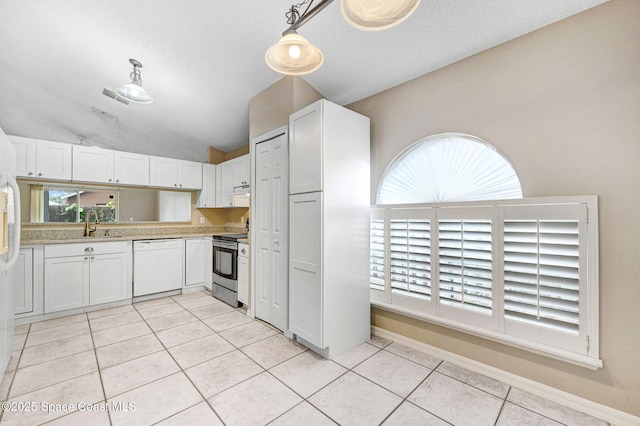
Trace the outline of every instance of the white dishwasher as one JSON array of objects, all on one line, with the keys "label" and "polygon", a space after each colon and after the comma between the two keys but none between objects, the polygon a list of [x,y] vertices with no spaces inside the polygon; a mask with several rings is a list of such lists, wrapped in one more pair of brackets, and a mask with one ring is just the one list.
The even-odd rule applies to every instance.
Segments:
[{"label": "white dishwasher", "polygon": [[134,270],[133,289],[133,297],[141,296],[173,290],[182,289],[184,280],[184,239],[164,239],[162,240],[145,240],[135,241],[133,245]]}]

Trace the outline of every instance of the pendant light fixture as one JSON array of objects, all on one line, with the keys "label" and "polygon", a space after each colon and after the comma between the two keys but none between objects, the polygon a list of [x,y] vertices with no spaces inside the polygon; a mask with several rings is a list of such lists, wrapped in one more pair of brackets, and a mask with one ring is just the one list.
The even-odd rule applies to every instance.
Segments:
[{"label": "pendant light fixture", "polygon": [[308,42],[306,38],[293,31],[281,37],[279,42],[267,50],[265,57],[266,62],[270,68],[277,72],[288,75],[304,75],[312,72],[318,69],[323,63],[323,56],[320,50],[315,46]]},{"label": "pendant light fixture", "polygon": [[392,1],[386,0],[341,0],[341,7],[342,14],[346,21],[356,28],[367,31],[374,31],[388,29],[400,23],[409,17],[419,5],[420,0],[396,0]]},{"label": "pendant light fixture", "polygon": [[[283,34],[281,40],[266,51],[265,60],[268,66],[275,71],[287,75],[306,75],[316,70],[323,64],[323,57],[322,52],[305,38],[297,33],[297,29],[330,4],[334,0],[320,0],[315,7],[311,10],[314,0],[305,0],[300,3],[292,6],[286,14],[287,22],[290,26]],[[397,25],[411,15],[419,5],[420,0],[341,0],[341,10],[346,21],[356,28],[369,31],[382,30]],[[308,6],[302,14],[299,10],[304,4]]]},{"label": "pendant light fixture", "polygon": [[130,74],[131,82],[123,85],[115,89],[116,94],[132,102],[146,104],[154,102],[152,98],[142,87],[142,83],[140,69],[142,65],[140,62],[134,59],[129,59],[129,61],[133,66],[133,70]]}]

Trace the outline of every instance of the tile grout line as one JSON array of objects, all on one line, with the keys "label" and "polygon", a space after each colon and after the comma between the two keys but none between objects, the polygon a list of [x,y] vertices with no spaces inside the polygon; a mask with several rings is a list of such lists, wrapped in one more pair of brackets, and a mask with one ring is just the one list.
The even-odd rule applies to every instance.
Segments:
[{"label": "tile grout line", "polygon": [[[102,392],[104,398],[105,404],[108,404],[108,400],[106,395],[106,391],[104,385],[104,381],[102,377],[102,369],[101,369],[97,354],[97,349],[96,347],[90,320],[87,313],[87,320],[89,327],[89,332],[91,339],[93,347],[93,351],[96,363],[98,375],[99,376]],[[108,419],[111,426],[113,423],[110,410],[108,408],[107,413]]]},{"label": "tile grout line", "polygon": [[[11,373],[13,374],[6,392],[6,397],[2,398],[6,401],[9,401],[12,387],[18,370],[19,369],[20,363],[26,342],[31,329],[31,324],[29,324],[26,335],[24,344],[20,350],[20,352],[15,368]],[[4,416],[5,410],[0,410],[0,424]],[[0,383],[1,381],[3,379],[0,379]]]},{"label": "tile grout line", "polygon": [[[153,334],[160,343],[164,349],[163,349],[171,358],[178,367],[180,371],[202,398],[204,402],[208,405],[216,417],[220,420],[223,425],[225,424],[220,416],[211,405],[207,398],[202,393],[189,376],[180,364],[175,358],[163,341],[158,337],[155,331],[149,325],[143,316],[143,320],[151,330]],[[170,415],[170,416],[160,420],[157,423],[164,421],[176,415],[194,407],[202,402],[201,401],[193,405]],[[172,298],[173,302],[178,304],[186,311],[195,316],[191,311],[180,304]],[[196,317],[201,322],[215,334],[219,334],[200,319],[200,318]],[[204,296],[195,296],[199,298]],[[162,380],[161,378],[154,381]],[[168,375],[162,378],[169,377]],[[185,344],[190,342],[184,342]],[[193,341],[198,339],[194,339]],[[149,383],[155,382],[153,381]],[[145,386],[143,385],[139,387]]]},{"label": "tile grout line", "polygon": [[[385,390],[396,396],[401,398],[399,404],[382,420],[382,424],[389,419],[405,402],[414,406],[444,421],[444,420],[427,410],[409,401],[408,398],[435,372],[458,382],[464,385],[469,386],[488,395],[499,398],[495,394],[466,382],[461,378],[457,378],[438,370],[445,362],[441,360],[429,373],[425,378],[408,393],[406,397],[402,397],[394,392],[355,371],[356,368],[383,351],[389,354],[394,355],[425,368],[430,368],[402,355],[387,350],[394,343],[391,342],[381,347],[373,343],[364,342],[378,349],[356,364],[349,368],[333,360],[328,360],[339,366],[346,370],[337,377],[314,392],[306,398],[301,395],[273,374],[270,370],[294,358],[309,352],[309,349],[303,346],[304,350],[267,368],[263,367],[259,362],[243,351],[242,349],[252,345],[272,338],[279,334],[273,334],[259,339],[243,346],[237,346],[219,333],[234,329],[253,322],[257,322],[264,326],[268,327],[278,333],[283,333],[279,330],[276,330],[256,318],[247,317],[252,320],[218,332],[205,322],[206,320],[234,312],[239,312],[240,309],[216,314],[209,317],[201,318],[190,310],[207,306],[201,305],[190,308],[185,307],[171,296],[166,296],[172,301],[156,306],[163,306],[172,303],[178,304],[182,310],[194,316],[195,320],[178,326],[182,326],[199,322],[211,330],[211,334],[195,338],[171,347],[171,348],[196,341],[199,339],[216,335],[229,344],[234,349],[226,353],[190,366],[186,369],[181,366],[164,342],[159,338],[156,331],[149,325],[148,320],[140,315],[140,309],[132,303],[133,310],[141,317],[141,321],[152,331],[147,335],[153,335],[158,341],[163,348],[152,354],[164,351],[169,355],[178,368],[180,373],[184,375],[201,397],[207,404],[219,420],[224,424],[224,422],[208,400],[187,374],[185,370],[198,366],[236,350],[260,367],[261,371],[258,373],[216,393],[213,397],[231,389],[266,372],[273,378],[302,399],[302,400],[286,411],[270,421],[273,421],[285,415],[303,403],[306,402],[332,421],[335,422],[329,415],[308,400],[350,372]],[[94,333],[88,313],[83,313],[85,318],[81,321],[59,325],[62,326],[79,323],[86,321],[89,328],[89,332],[92,344],[92,349],[75,353],[51,360],[33,364],[33,366],[64,358],[92,350],[98,373],[100,380],[104,401],[107,401],[106,393],[102,376],[102,369],[98,360],[97,349],[94,338]],[[18,358],[13,375],[7,389],[6,400],[8,400],[18,372],[22,368],[27,368],[32,366],[20,367],[30,335],[35,332],[44,331],[58,326],[49,327],[41,330],[32,331],[32,323],[30,323],[25,333],[25,339],[19,350]],[[555,422],[562,423],[556,420],[524,406],[507,400],[513,388],[509,386],[505,395],[502,399],[502,403],[498,412],[494,425],[498,423],[502,415],[507,402],[510,402],[517,406],[530,412]],[[158,421],[161,422],[173,417],[190,409],[203,402],[199,402],[183,409],[163,419]],[[120,395],[143,386],[153,383],[177,373],[177,372],[170,374],[133,388],[119,394]],[[75,338],[83,335],[69,336],[29,347],[36,347],[65,339]],[[78,378],[91,373],[88,373],[75,377],[45,386],[45,388]],[[106,347],[138,338],[143,336],[138,336],[112,343],[101,347]],[[187,300],[202,297],[212,297],[209,295],[206,294],[185,299]],[[64,418],[78,411],[75,411],[57,418]],[[173,313],[162,315],[150,318],[151,319],[174,314]],[[107,315],[95,319],[107,318],[113,315]],[[135,360],[151,354],[148,354],[134,358]],[[0,424],[3,417],[4,411],[0,415]],[[111,424],[112,422],[110,413],[107,414]],[[171,327],[166,329],[160,330],[157,332],[168,330],[175,327]],[[95,331],[97,332],[107,330],[113,327]],[[119,363],[105,368],[109,368],[123,363]],[[240,312],[245,315],[247,312]],[[120,314],[112,314],[115,316]]]},{"label": "tile grout line", "polygon": [[498,415],[494,423],[494,426],[497,426],[499,420],[501,416],[505,406],[508,400],[508,397],[511,391],[512,387],[510,385],[506,393],[502,404],[498,413]]}]

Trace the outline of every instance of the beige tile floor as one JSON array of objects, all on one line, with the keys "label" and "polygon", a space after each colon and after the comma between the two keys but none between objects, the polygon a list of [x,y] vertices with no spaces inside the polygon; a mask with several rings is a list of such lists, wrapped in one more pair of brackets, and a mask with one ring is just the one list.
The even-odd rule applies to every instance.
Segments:
[{"label": "beige tile floor", "polygon": [[2,411],[0,423],[34,425],[45,423],[55,425],[266,425],[474,425],[599,425],[607,423],[390,341],[376,338],[330,361],[285,338],[280,332],[218,301],[205,292],[196,292],[45,321],[16,327],[15,351],[0,388],[0,398],[16,411]]}]

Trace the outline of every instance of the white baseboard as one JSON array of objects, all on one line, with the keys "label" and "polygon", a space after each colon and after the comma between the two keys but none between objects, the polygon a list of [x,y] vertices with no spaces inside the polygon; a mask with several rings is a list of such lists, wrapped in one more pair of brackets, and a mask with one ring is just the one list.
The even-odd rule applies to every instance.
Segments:
[{"label": "white baseboard", "polygon": [[592,416],[599,418],[617,426],[640,426],[640,418],[630,414],[577,396],[514,374],[447,351],[409,338],[372,325],[371,330],[371,334],[429,354],[440,359],[450,362],[464,368],[503,382],[541,397]]}]

